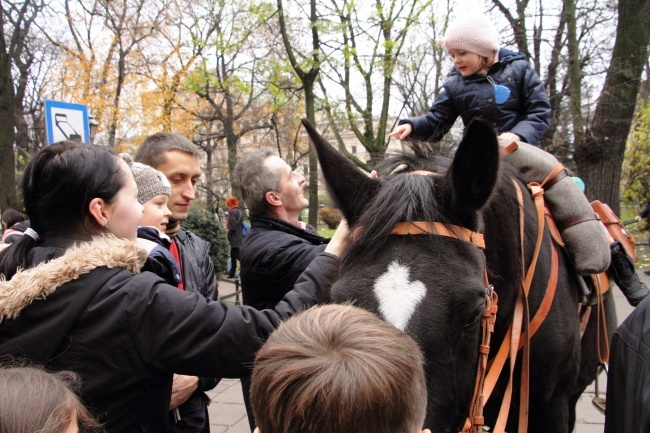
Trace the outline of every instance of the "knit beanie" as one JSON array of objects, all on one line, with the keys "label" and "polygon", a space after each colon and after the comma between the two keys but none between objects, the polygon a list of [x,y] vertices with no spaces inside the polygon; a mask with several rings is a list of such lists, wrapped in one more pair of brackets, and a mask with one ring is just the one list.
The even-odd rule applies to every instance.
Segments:
[{"label": "knit beanie", "polygon": [[164,174],[148,165],[132,161],[130,155],[123,153],[119,155],[129,166],[133,174],[138,190],[138,200],[141,204],[158,195],[163,195],[171,196],[171,187],[169,182]]},{"label": "knit beanie", "polygon": [[462,50],[472,52],[484,57],[491,57],[498,53],[500,46],[500,36],[490,19],[482,15],[469,14],[458,18],[450,23],[441,44],[448,52],[452,49]]}]

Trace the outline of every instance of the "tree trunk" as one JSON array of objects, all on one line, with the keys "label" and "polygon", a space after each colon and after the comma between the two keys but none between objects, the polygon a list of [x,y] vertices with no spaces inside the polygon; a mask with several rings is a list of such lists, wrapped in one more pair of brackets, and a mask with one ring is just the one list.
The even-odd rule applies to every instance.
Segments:
[{"label": "tree trunk", "polygon": [[[305,97],[306,111],[306,117],[312,124],[316,125],[315,116],[315,98],[314,89],[316,81],[320,71],[321,60],[319,55],[320,47],[320,42],[318,30],[318,17],[316,9],[316,0],[310,0],[310,16],[312,43],[312,50],[311,57],[310,68],[307,72],[300,66],[290,42],[288,31],[285,20],[282,0],[277,0],[277,7],[278,17],[282,39],[291,65],[303,85]],[[315,227],[317,226],[318,210],[318,163],[317,156],[312,143],[310,143],[309,164],[309,214],[308,223]]]},{"label": "tree trunk", "polygon": [[[318,200],[318,158],[312,142],[310,140],[309,165],[309,212],[308,223],[314,227],[317,227],[319,205]],[[307,75],[303,81],[305,97],[306,113],[307,118],[312,124],[316,125],[315,114],[315,97],[314,90],[317,73],[312,73]]]},{"label": "tree trunk", "polygon": [[0,6],[0,211],[4,211],[8,207],[15,206],[16,199],[15,194],[16,187],[15,174],[15,165],[14,144],[15,140],[14,119],[14,91],[11,74],[11,61],[5,41],[4,26],[5,28],[3,6]]},{"label": "tree trunk", "polygon": [[228,160],[228,169],[232,195],[236,197],[240,201],[242,200],[241,191],[239,184],[235,175],[235,170],[238,158],[237,145],[239,137],[235,134],[234,127],[234,111],[232,97],[227,92],[224,96],[226,109],[226,116],[221,119],[223,126],[223,132],[226,137]]},{"label": "tree trunk", "polygon": [[616,39],[604,87],[599,99],[591,128],[586,131],[585,139],[576,143],[575,158],[579,174],[585,182],[587,187],[586,194],[592,200],[599,200],[608,203],[618,215],[620,210],[619,198],[621,170],[626,143],[633,118],[635,105],[640,86],[641,74],[647,58],[647,48],[650,41],[650,0],[620,0],[618,6],[618,22]]}]

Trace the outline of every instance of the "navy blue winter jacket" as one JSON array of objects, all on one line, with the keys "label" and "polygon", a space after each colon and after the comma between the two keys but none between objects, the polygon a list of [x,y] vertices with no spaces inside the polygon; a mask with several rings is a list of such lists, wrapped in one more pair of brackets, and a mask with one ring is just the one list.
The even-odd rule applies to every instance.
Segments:
[{"label": "navy blue winter jacket", "polygon": [[414,127],[410,137],[417,140],[438,141],[447,133],[460,115],[465,126],[474,118],[481,118],[492,122],[499,133],[510,132],[517,134],[524,142],[539,146],[540,137],[549,129],[551,110],[549,101],[539,76],[525,59],[524,55],[502,48],[499,53],[499,61],[489,69],[488,74],[497,85],[507,86],[511,92],[507,101],[497,105],[494,100],[494,87],[484,75],[476,74],[464,78],[454,67],[451,71],[442,91],[438,94],[428,114],[401,120],[400,124],[409,123]]}]

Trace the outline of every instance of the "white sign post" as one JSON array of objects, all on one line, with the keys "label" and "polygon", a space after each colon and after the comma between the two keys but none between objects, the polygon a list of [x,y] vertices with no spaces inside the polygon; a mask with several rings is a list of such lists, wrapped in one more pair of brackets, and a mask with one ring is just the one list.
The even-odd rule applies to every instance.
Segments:
[{"label": "white sign post", "polygon": [[79,141],[85,143],[90,144],[90,134],[88,110],[87,106],[83,105],[50,100],[45,100],[45,114],[47,138],[48,145],[65,140]]}]

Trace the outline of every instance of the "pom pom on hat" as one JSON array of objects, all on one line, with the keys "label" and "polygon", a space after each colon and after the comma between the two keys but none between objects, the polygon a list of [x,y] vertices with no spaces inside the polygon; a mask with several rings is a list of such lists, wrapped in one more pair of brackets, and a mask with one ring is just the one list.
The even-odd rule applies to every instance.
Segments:
[{"label": "pom pom on hat", "polygon": [[500,36],[491,20],[482,15],[467,14],[460,17],[450,23],[441,44],[448,52],[453,49],[468,51],[478,54],[483,57],[491,57],[498,53],[500,46]]},{"label": "pom pom on hat", "polygon": [[171,187],[169,182],[165,175],[159,171],[145,164],[133,162],[129,154],[123,153],[119,155],[129,166],[133,174],[138,190],[138,202],[143,203],[158,195],[164,195],[171,196]]}]

